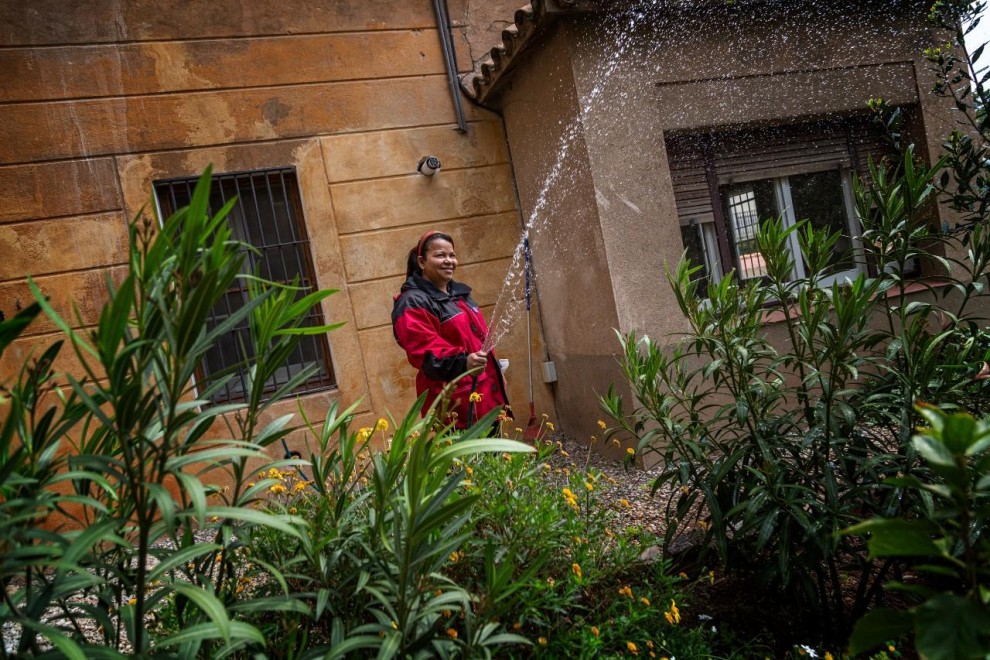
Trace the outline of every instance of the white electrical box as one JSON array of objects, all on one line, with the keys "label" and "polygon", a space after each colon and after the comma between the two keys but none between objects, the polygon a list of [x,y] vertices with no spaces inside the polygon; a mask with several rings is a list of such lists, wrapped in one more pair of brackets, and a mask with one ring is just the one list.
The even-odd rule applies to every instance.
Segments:
[{"label": "white electrical box", "polygon": [[557,376],[554,361],[546,361],[541,364],[543,379],[543,383],[553,383],[557,382]]}]

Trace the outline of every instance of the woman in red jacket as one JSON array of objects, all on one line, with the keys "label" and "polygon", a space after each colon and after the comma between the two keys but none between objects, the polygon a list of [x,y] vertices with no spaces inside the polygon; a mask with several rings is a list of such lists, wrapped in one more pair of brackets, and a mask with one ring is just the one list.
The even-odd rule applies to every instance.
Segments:
[{"label": "woman in red jacket", "polygon": [[462,429],[494,408],[507,406],[508,401],[500,368],[493,352],[481,350],[488,330],[478,306],[470,297],[471,287],[453,280],[457,262],[452,238],[445,233],[430,231],[423,236],[409,254],[407,265],[407,278],[395,300],[392,315],[393,332],[398,343],[405,350],[409,363],[418,370],[416,382],[417,394],[428,392],[424,412],[448,383],[470,370],[478,369],[476,377],[466,376],[458,381],[453,393],[450,410],[456,413],[455,426]]}]

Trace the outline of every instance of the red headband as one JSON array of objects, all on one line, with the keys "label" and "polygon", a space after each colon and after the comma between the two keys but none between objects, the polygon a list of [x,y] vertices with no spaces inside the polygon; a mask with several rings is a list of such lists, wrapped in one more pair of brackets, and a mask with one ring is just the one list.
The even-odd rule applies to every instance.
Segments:
[{"label": "red headband", "polygon": [[422,252],[424,244],[430,237],[441,232],[431,230],[425,233],[419,240],[417,247],[416,254],[417,258],[422,255]]}]

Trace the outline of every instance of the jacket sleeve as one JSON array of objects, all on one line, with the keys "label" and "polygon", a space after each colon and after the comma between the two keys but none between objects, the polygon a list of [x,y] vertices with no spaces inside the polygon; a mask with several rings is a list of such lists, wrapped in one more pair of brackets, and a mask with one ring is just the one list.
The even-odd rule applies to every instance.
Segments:
[{"label": "jacket sleeve", "polygon": [[398,343],[405,351],[409,362],[414,368],[419,369],[430,379],[440,381],[450,381],[466,371],[467,361],[467,354],[462,348],[449,343],[439,335],[439,319],[428,309],[414,303],[404,305],[398,310],[393,321],[393,330]]}]

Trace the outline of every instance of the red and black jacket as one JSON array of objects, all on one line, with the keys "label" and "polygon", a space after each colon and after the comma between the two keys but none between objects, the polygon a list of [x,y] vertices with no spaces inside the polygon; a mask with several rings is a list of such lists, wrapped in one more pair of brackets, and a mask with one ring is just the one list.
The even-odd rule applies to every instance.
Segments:
[{"label": "red and black jacket", "polygon": [[[435,400],[446,384],[467,371],[467,354],[481,350],[488,328],[478,306],[470,297],[471,288],[452,280],[448,286],[450,294],[442,292],[428,280],[418,275],[413,275],[404,283],[395,299],[392,315],[393,332],[399,345],[405,350],[409,363],[418,370],[416,382],[417,393],[429,392],[423,411]],[[481,395],[481,400],[475,403],[473,415],[475,421],[494,408],[508,405],[508,401],[500,368],[494,354],[490,351],[488,361],[483,371],[479,374],[473,391]],[[472,377],[466,377],[457,382],[450,408],[457,413],[456,425],[461,429],[467,426],[469,397],[472,392]]]}]

